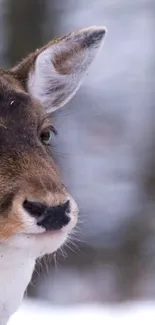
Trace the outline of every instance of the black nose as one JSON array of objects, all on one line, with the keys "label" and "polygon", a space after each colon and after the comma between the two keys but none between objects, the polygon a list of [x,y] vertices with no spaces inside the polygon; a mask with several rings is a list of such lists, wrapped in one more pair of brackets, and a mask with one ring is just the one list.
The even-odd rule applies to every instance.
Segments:
[{"label": "black nose", "polygon": [[60,229],[68,224],[71,218],[67,215],[70,211],[70,204],[69,200],[63,204],[62,204],[55,206],[50,207],[38,202],[33,202],[26,200],[23,203],[23,205],[24,209],[33,217],[37,220],[37,226],[41,226],[47,230],[60,230]]}]

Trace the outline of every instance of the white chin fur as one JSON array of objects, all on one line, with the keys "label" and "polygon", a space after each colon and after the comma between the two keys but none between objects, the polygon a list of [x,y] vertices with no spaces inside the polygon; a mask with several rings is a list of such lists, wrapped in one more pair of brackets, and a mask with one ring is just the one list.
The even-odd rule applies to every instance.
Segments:
[{"label": "white chin fur", "polygon": [[10,246],[12,248],[21,250],[26,251],[29,256],[36,259],[37,258],[42,256],[46,254],[50,254],[54,252],[63,245],[67,238],[68,233],[60,230],[61,231],[56,231],[52,233],[53,232],[38,234],[17,234],[7,240],[6,245]]}]

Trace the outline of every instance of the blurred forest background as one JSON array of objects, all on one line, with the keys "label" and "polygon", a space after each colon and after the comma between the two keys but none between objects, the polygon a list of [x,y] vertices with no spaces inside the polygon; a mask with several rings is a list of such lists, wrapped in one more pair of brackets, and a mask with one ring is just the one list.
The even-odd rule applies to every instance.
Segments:
[{"label": "blurred forest background", "polygon": [[53,149],[54,155],[60,167],[65,183],[78,202],[81,211],[80,221],[75,239],[64,248],[65,253],[59,252],[53,258],[49,258],[45,267],[38,266],[27,294],[32,297],[45,299],[55,304],[69,304],[96,301],[107,303],[121,302],[130,299],[155,299],[155,110],[154,106],[155,100],[155,66],[154,62],[155,0],[149,0],[9,0],[0,0],[0,62],[3,67],[9,68],[30,52],[43,45],[54,37],[59,36],[74,30],[92,25],[105,25],[108,29],[108,34],[103,49],[93,64],[81,88],[69,105],[54,114],[53,119],[54,126],[58,129],[59,134]]}]

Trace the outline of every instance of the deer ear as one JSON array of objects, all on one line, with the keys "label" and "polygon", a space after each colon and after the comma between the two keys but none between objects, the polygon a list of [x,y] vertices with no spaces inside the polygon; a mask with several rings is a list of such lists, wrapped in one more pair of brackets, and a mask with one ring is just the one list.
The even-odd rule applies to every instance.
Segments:
[{"label": "deer ear", "polygon": [[87,28],[67,35],[59,40],[54,41],[48,44],[38,52],[28,73],[27,80],[27,85],[28,91],[31,95],[33,97],[39,100],[47,111],[49,112],[53,111],[66,104],[71,99],[78,89],[85,74],[100,48],[101,48],[106,31],[105,27],[97,27],[93,27]]}]

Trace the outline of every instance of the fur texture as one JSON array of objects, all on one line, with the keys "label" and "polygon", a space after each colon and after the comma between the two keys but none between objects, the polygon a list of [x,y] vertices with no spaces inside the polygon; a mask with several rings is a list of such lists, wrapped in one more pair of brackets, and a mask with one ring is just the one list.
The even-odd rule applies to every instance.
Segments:
[{"label": "fur texture", "polygon": [[[21,302],[26,288],[31,278],[35,264],[35,260],[45,254],[54,252],[64,243],[77,221],[78,209],[74,200],[69,194],[61,180],[59,173],[51,156],[49,146],[50,134],[53,130],[50,113],[67,103],[73,96],[79,87],[85,73],[101,47],[105,33],[105,27],[92,27],[70,34],[58,40],[51,42],[44,47],[31,54],[12,69],[8,71],[0,70],[0,325],[6,325],[9,318],[16,310]],[[41,206],[43,210],[35,209]]]}]

